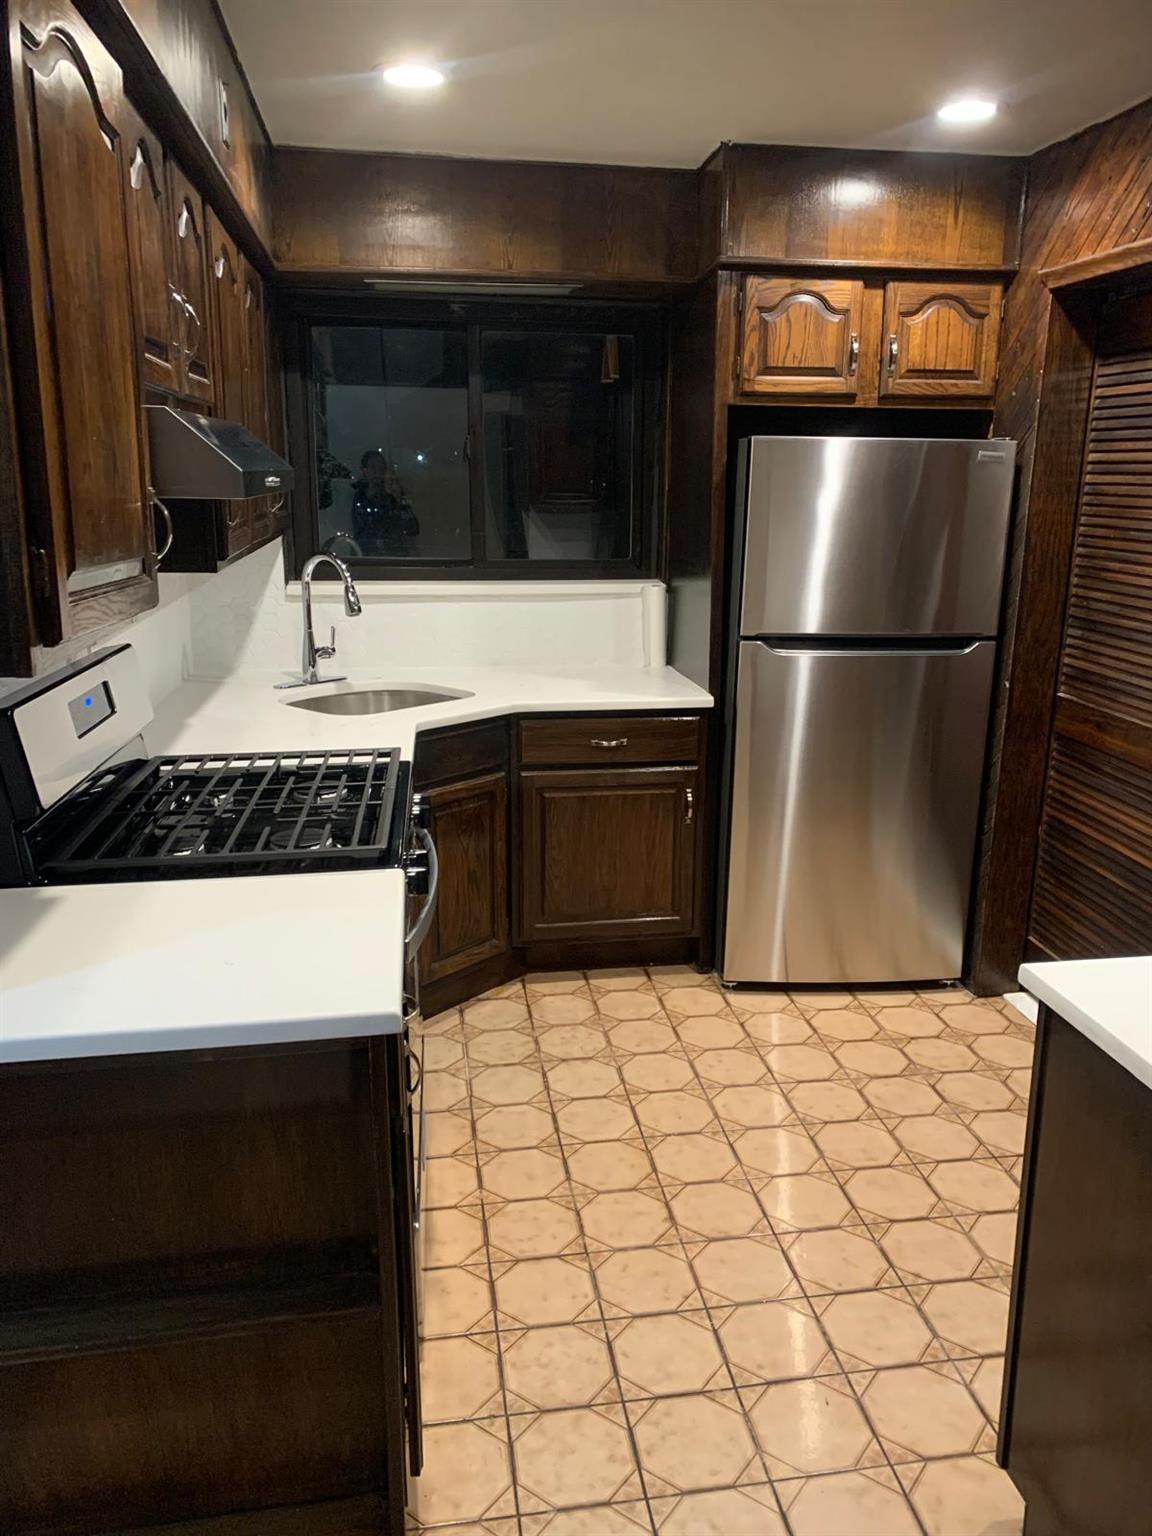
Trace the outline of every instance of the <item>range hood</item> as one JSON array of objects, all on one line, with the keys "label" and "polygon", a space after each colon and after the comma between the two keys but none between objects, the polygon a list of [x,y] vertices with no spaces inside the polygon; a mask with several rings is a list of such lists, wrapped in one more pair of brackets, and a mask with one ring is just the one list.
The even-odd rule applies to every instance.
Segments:
[{"label": "range hood", "polygon": [[149,431],[151,487],[160,499],[235,500],[282,493],[293,489],[294,471],[288,463],[242,425],[186,411],[167,405],[147,405],[144,409]]}]

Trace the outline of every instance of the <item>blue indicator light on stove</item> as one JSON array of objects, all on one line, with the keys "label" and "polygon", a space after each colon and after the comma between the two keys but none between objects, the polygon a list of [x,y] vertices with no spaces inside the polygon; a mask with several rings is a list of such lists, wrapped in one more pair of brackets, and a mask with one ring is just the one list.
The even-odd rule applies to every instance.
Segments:
[{"label": "blue indicator light on stove", "polygon": [[84,704],[86,708],[91,708],[93,701],[91,696],[85,696],[84,700]]}]

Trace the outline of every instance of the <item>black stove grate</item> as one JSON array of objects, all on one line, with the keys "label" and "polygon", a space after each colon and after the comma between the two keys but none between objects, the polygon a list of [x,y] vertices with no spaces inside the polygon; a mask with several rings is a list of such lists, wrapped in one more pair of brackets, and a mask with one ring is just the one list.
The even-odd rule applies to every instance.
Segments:
[{"label": "black stove grate", "polygon": [[117,765],[100,771],[44,817],[28,839],[39,875],[54,880],[266,873],[358,867],[383,863],[392,843],[400,766],[398,749],[163,757]]}]

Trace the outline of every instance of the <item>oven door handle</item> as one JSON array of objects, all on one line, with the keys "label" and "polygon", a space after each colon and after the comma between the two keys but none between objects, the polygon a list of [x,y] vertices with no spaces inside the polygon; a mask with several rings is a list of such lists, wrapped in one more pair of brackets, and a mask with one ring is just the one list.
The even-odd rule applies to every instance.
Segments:
[{"label": "oven door handle", "polygon": [[405,954],[410,959],[414,958],[429,930],[436,906],[439,878],[439,868],[435,845],[431,836],[425,829],[417,827],[412,834],[425,851],[428,863],[428,890],[418,915],[406,934],[405,943]]}]

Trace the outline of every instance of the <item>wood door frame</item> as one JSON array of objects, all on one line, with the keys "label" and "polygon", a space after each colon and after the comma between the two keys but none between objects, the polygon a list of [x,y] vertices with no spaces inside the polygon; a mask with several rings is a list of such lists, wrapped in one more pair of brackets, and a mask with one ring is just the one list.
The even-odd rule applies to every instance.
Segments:
[{"label": "wood door frame", "polygon": [[[1019,490],[1017,515],[1026,519],[1016,538],[1021,568],[1013,622],[1004,624],[995,704],[1004,721],[985,793],[984,845],[978,864],[966,979],[973,992],[984,995],[1013,990],[1025,956],[1047,770],[1056,711],[1065,616],[1074,550],[1101,309],[1107,294],[1118,290],[1115,277],[1108,281],[1096,278],[1052,289],[1046,329],[1043,376],[1035,426],[1031,481]],[[1128,270],[1120,287],[1146,287],[1152,276],[1151,264]]]}]

